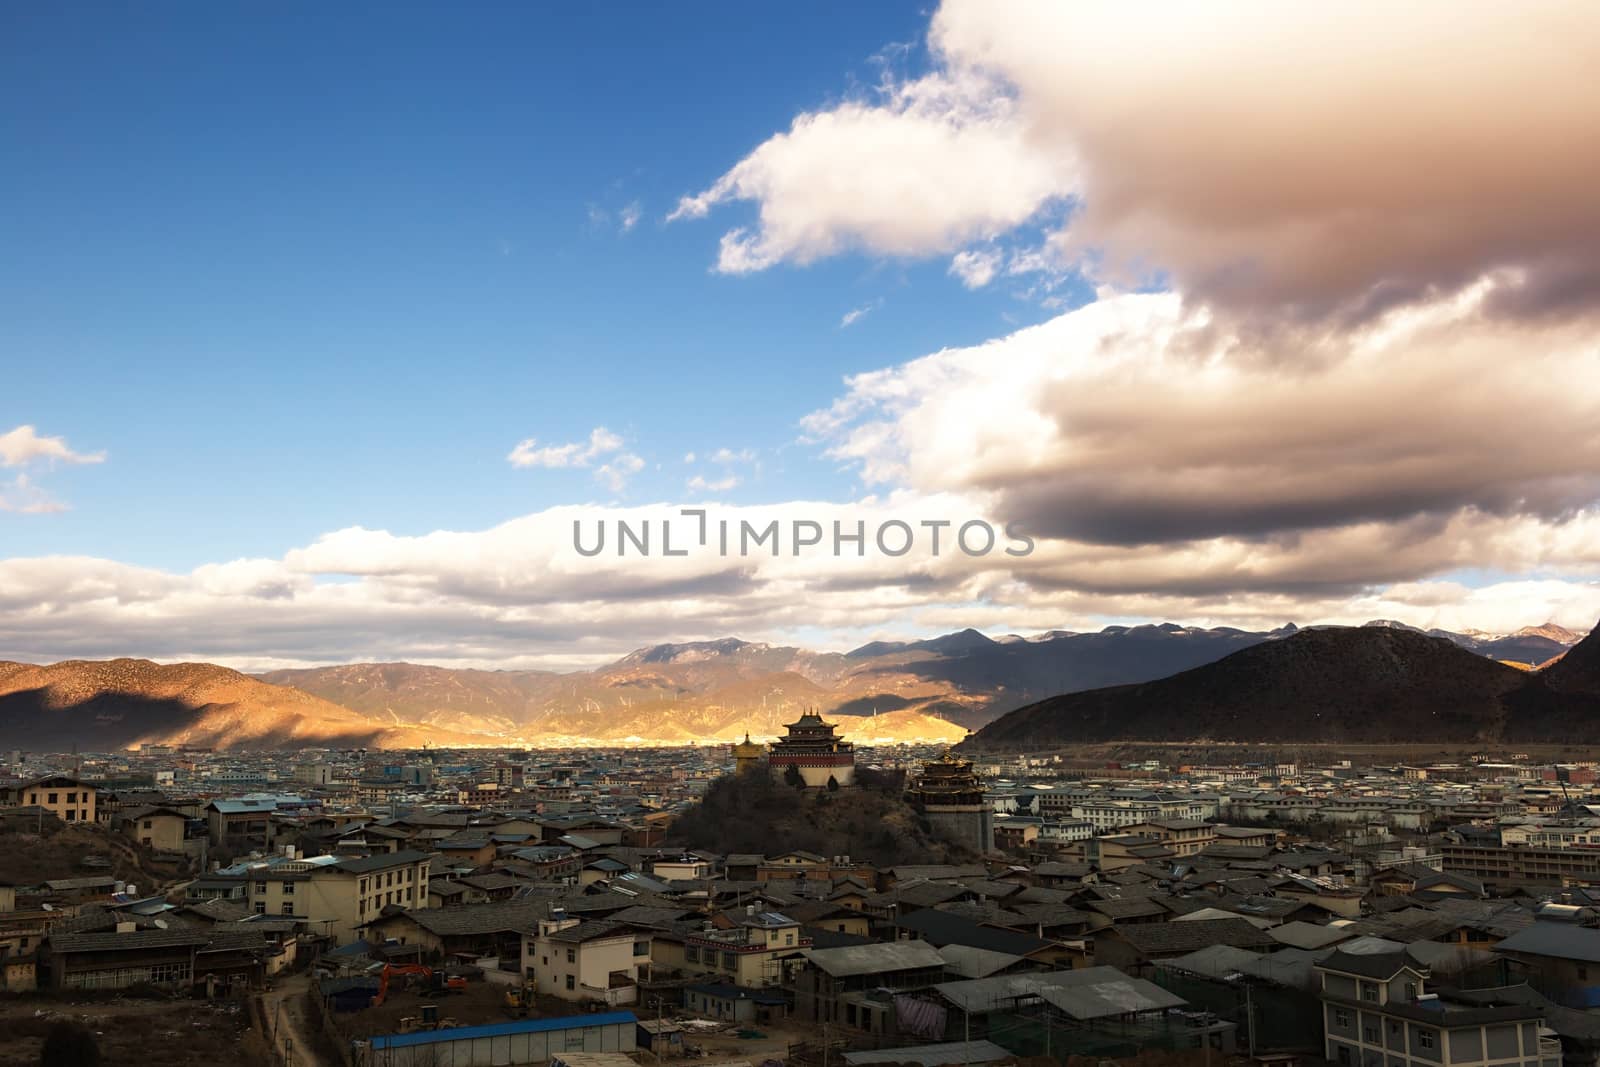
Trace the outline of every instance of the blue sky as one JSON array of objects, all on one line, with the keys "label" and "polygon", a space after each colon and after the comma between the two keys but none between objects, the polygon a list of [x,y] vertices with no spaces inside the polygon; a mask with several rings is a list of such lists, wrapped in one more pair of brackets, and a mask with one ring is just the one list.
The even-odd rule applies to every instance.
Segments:
[{"label": "blue sky", "polygon": [[[651,643],[725,636],[836,647],[965,628],[1024,633],[1140,620],[1254,627],[1392,618],[1422,626],[1508,630],[1549,620],[1586,629],[1600,613],[1600,288],[1597,126],[1593,6],[1573,0],[1538,7],[1387,8],[1314,5],[1177,7],[943,0],[939,4],[685,5],[9,5],[0,14],[0,660],[139,655],[270,666],[376,659],[565,669]],[[581,559],[570,547],[571,515],[634,519],[707,498],[753,520],[978,518],[1028,527],[1039,548],[1026,558],[872,554],[866,559]]]},{"label": "blue sky", "polygon": [[[491,4],[467,16],[424,5],[247,10],[184,3],[136,10],[99,4],[6,12],[0,67],[0,139],[11,146],[0,180],[0,352],[5,353],[0,428],[27,423],[109,456],[104,464],[51,471],[48,484],[71,508],[45,522],[0,523],[6,554],[83,553],[176,570],[239,556],[269,555],[354,523],[406,533],[481,527],[555,503],[612,498],[583,471],[513,470],[503,458],[520,439],[565,443],[603,424],[647,462],[621,500],[683,500],[687,452],[757,449],[762,468],[729,496],[750,500],[849,495],[855,478],[796,439],[798,418],[838,396],[844,376],[982,338],[1047,313],[1002,291],[969,293],[937,263],[853,256],[741,278],[712,274],[719,226],[662,222],[680,196],[698,189],[792,118],[881,77],[875,57],[891,42],[918,40],[925,20],[915,4],[823,5],[751,15],[746,4],[567,9]],[[619,220],[632,204],[642,214],[626,234]],[[846,329],[840,318],[859,307],[872,309]]]}]

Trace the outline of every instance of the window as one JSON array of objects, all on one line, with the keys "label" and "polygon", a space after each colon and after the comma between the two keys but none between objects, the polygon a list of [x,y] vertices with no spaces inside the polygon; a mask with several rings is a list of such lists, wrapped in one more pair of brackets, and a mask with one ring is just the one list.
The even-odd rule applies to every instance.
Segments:
[{"label": "window", "polygon": [[365,896],[368,890],[368,879],[364,878],[360,880],[358,892],[363,896]]},{"label": "window", "polygon": [[1363,1040],[1370,1044],[1375,1044],[1379,1043],[1381,1039],[1381,1035],[1379,1027],[1375,1024],[1371,1024],[1363,1027]]},{"label": "window", "polygon": [[149,830],[153,828],[153,821],[149,819],[143,821],[142,829]]},{"label": "window", "polygon": [[699,962],[699,950],[697,946],[689,945],[685,947],[685,957],[688,962]]},{"label": "window", "polygon": [[73,810],[67,810],[65,813],[65,821],[76,821],[77,812]]},{"label": "window", "polygon": [[1434,1031],[1430,1030],[1417,1030],[1418,1048],[1433,1050],[1436,1046],[1436,1035]]},{"label": "window", "polygon": [[1361,1000],[1369,1002],[1378,1002],[1378,991],[1377,987],[1374,983],[1366,982],[1361,982]]},{"label": "window", "polygon": [[266,915],[266,905],[265,901],[259,901],[255,903],[254,908],[255,913],[259,915]]},{"label": "window", "polygon": [[255,892],[262,894],[267,893],[268,885],[267,881],[257,881],[255,884]]},{"label": "window", "polygon": [[1344,1067],[1351,1067],[1352,1061],[1352,1057],[1350,1048],[1342,1045],[1338,1050],[1338,1063]]},{"label": "window", "polygon": [[575,977],[569,973],[565,978],[565,988],[569,990],[575,989]]},{"label": "window", "polygon": [[1586,966],[1582,965],[1578,965],[1576,968],[1577,978],[1582,981],[1586,981],[1588,978],[1588,971]]},{"label": "window", "polygon": [[291,902],[286,902],[281,905],[281,914],[285,916],[294,916],[294,906]]},{"label": "window", "polygon": [[1335,1009],[1334,1014],[1334,1025],[1341,1028],[1345,1028],[1350,1025],[1351,1017],[1349,1012],[1344,1009]]},{"label": "window", "polygon": [[293,895],[295,891],[295,883],[292,881],[284,881],[281,886],[283,895]]},{"label": "window", "polygon": [[57,804],[59,795],[60,794],[52,792],[47,794],[47,804]]},{"label": "window", "polygon": [[67,804],[75,804],[77,801],[77,792],[69,792],[67,795]]},{"label": "window", "polygon": [[633,947],[633,955],[637,957],[649,955],[650,950],[650,946],[648,942],[636,941]]}]

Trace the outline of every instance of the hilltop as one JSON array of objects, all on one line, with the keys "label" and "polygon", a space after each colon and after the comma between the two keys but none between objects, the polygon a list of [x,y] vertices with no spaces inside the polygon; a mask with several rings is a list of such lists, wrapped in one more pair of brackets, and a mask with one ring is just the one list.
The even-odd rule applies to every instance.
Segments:
[{"label": "hilltop", "polygon": [[1211,664],[1152,682],[1071,693],[1020,708],[984,728],[971,742],[976,747],[1042,747],[1117,740],[1384,743],[1421,736],[1447,742],[1570,740],[1589,743],[1600,740],[1600,631],[1592,633],[1547,670],[1527,672],[1466,650],[1458,642],[1405,628],[1379,625],[1356,628],[1317,628],[1244,650]]},{"label": "hilltop", "polygon": [[454,735],[425,733],[413,727],[378,721],[299,690],[270,684],[226,668],[204,663],[159,664],[138,658],[103,661],[67,661],[45,666],[0,661],[0,745],[64,751],[76,743],[106,750],[142,743],[182,743],[202,746],[256,748],[322,745],[346,747],[420,747],[424,741],[461,740]]},{"label": "hilltop", "polygon": [[773,856],[789,850],[802,850],[830,857],[846,855],[882,866],[912,863],[945,862],[967,856],[959,847],[933,837],[929,824],[903,799],[900,777],[858,768],[859,785],[834,792],[796,790],[763,772],[724,776],[711,783],[701,801],[676,819],[668,832],[668,844],[694,849]]}]

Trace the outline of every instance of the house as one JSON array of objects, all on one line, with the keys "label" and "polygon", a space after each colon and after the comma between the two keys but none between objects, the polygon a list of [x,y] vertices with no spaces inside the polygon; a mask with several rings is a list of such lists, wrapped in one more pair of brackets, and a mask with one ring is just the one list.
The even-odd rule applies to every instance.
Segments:
[{"label": "house", "polygon": [[227,844],[237,847],[253,845],[266,847],[269,837],[269,818],[278,806],[277,798],[245,798],[241,799],[219,799],[208,804],[205,810],[210,841],[215,845]]},{"label": "house", "polygon": [[1560,1067],[1562,1057],[1560,1041],[1540,1035],[1544,1019],[1539,1007],[1523,1004],[1488,1006],[1453,1001],[1444,996],[1422,992],[1430,972],[1405,950],[1357,956],[1337,949],[1315,966],[1324,1016],[1326,1059],[1346,1067],[1382,1062],[1387,1067],[1455,1067],[1459,1065],[1493,1063]]},{"label": "house", "polygon": [[1029,933],[982,924],[969,918],[938,909],[924,909],[896,921],[895,925],[901,936],[921,939],[938,948],[957,945],[1024,958],[1039,966],[1072,967],[1074,958],[1081,958],[1081,954],[1060,943],[1049,941]]},{"label": "house", "polygon": [[781,984],[785,977],[785,961],[798,961],[810,941],[801,930],[799,921],[782,913],[758,910],[753,906],[733,920],[725,920],[722,929],[714,923],[702,931],[683,934],[683,968],[687,973],[724,976],[730,984],[745,987],[766,987]]},{"label": "house", "polygon": [[604,920],[581,921],[558,911],[552,917],[538,921],[537,932],[523,935],[521,952],[522,972],[533,977],[539,992],[565,1000],[601,1002],[613,1006],[634,1003],[637,999],[637,983],[641,975],[648,976],[651,959],[651,935],[627,925]]},{"label": "house", "polygon": [[521,957],[523,935],[551,912],[545,901],[508,901],[472,904],[446,908],[428,907],[381,914],[365,926],[365,937],[374,942],[395,941],[402,945],[418,947],[425,959],[440,960],[460,953],[515,961]]},{"label": "house", "polygon": [[54,774],[36,779],[0,785],[0,807],[23,806],[40,808],[65,822],[97,822],[96,802],[97,790],[95,786],[66,775]]},{"label": "house", "polygon": [[795,983],[795,1017],[808,1023],[826,1023],[851,1027],[884,1039],[899,1034],[893,997],[886,1000],[874,994],[881,990],[907,991],[928,989],[943,979],[945,964],[937,949],[926,942],[915,940],[821,949],[813,948],[802,952],[807,964],[798,973]]},{"label": "house", "polygon": [[786,996],[780,991],[770,989],[750,988],[724,983],[704,983],[685,986],[683,992],[683,1007],[697,1015],[750,1026],[769,1025],[782,1022],[788,1014]]},{"label": "house", "polygon": [[1119,925],[1098,931],[1094,936],[1094,959],[1097,964],[1113,966],[1129,974],[1137,974],[1156,961],[1182,956],[1212,945],[1227,945],[1237,948],[1268,951],[1279,947],[1276,940],[1244,918],[1222,918],[1123,926]]},{"label": "house", "polygon": [[186,831],[188,819],[185,814],[173,808],[162,806],[149,806],[124,814],[124,832],[138,842],[158,852],[179,853],[185,851]]},{"label": "house", "polygon": [[1600,929],[1544,921],[1533,923],[1498,942],[1493,950],[1502,957],[1522,965],[1538,977],[1540,988],[1558,1002],[1577,1008],[1600,1007]]},{"label": "house", "polygon": [[40,985],[52,989],[118,989],[142,984],[187,989],[194,979],[197,950],[211,940],[207,933],[188,930],[139,929],[133,922],[121,922],[111,931],[51,934],[39,949]]}]

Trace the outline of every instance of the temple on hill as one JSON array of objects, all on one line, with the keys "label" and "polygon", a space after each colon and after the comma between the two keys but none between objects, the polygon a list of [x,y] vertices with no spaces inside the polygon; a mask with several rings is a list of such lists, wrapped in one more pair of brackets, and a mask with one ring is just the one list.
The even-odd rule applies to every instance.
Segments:
[{"label": "temple on hill", "polygon": [[906,800],[927,818],[938,835],[981,854],[989,852],[993,847],[992,811],[986,801],[984,787],[973,771],[973,762],[958,759],[947,748],[939,759],[926,762],[915,784],[907,791]]},{"label": "temple on hill", "polygon": [[854,785],[854,744],[837,737],[835,724],[825,722],[818,713],[809,710],[794,722],[786,725],[786,735],[770,745],[768,764],[774,777],[782,780],[790,767],[796,768],[807,788],[826,788],[831,777],[840,788]]},{"label": "temple on hill", "polygon": [[765,747],[758,743],[752,742],[747,730],[743,741],[732,744],[732,752],[735,762],[735,773],[740,775],[757,770],[766,753]]}]

